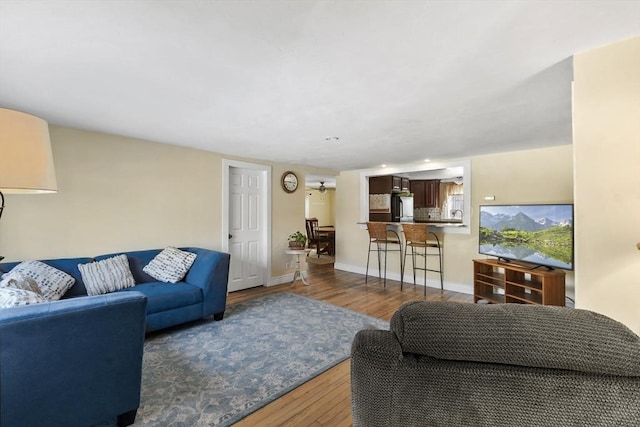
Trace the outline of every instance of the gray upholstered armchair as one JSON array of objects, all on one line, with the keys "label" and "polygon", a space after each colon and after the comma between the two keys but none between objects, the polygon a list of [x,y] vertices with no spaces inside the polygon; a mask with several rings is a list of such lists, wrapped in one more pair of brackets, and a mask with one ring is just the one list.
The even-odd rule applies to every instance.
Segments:
[{"label": "gray upholstered armchair", "polygon": [[640,426],[640,337],[621,324],[607,317],[588,311],[569,308],[512,304],[486,305],[440,302],[414,302],[403,305],[392,318],[390,331],[364,330],[358,333],[353,342],[351,364],[353,426],[382,426]]}]

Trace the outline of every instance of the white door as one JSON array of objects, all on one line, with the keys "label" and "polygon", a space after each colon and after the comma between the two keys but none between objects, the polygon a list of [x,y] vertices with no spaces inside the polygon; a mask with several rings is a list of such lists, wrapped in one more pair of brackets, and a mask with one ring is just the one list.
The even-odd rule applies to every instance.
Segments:
[{"label": "white door", "polygon": [[259,170],[230,167],[229,172],[229,252],[231,256],[228,288],[230,292],[263,285],[264,271],[262,250],[263,246],[262,238],[264,225],[263,220],[263,172]]}]

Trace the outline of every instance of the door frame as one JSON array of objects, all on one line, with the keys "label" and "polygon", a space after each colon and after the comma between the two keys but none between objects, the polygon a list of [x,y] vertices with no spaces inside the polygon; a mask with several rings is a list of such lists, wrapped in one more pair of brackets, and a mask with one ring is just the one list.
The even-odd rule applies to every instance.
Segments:
[{"label": "door frame", "polygon": [[230,195],[230,168],[236,168],[249,169],[261,171],[263,185],[262,192],[262,217],[261,219],[264,225],[261,238],[262,243],[261,250],[262,255],[261,260],[263,268],[263,274],[262,281],[264,286],[268,285],[271,274],[271,182],[272,169],[271,166],[228,159],[223,159],[222,178],[222,228],[221,243],[222,251],[229,252],[229,217]]}]

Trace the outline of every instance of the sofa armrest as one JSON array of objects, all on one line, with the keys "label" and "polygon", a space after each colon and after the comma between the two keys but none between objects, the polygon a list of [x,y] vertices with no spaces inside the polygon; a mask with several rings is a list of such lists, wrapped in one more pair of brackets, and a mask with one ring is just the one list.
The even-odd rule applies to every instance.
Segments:
[{"label": "sofa armrest", "polygon": [[201,288],[203,292],[203,317],[224,312],[226,304],[226,300],[229,270],[230,254],[222,252],[200,248],[179,248],[196,254],[197,256],[187,275],[184,280],[187,283]]},{"label": "sofa armrest", "polygon": [[351,389],[353,426],[359,426],[376,427],[389,426],[393,400],[393,387],[395,383],[396,371],[402,359],[402,350],[394,333],[389,331],[365,329],[358,332],[355,337],[351,349]]},{"label": "sofa armrest", "polygon": [[600,314],[589,311],[564,307],[540,306],[521,304],[506,304],[486,305],[436,301],[432,302],[406,302],[393,316],[390,326],[397,336],[403,351],[445,360],[491,363],[540,368],[562,369],[599,374],[640,377],[640,337],[620,323]]},{"label": "sofa armrest", "polygon": [[137,291],[78,298],[0,310],[0,387],[1,425],[57,425],[74,426],[91,425],[125,414],[134,414],[140,403],[141,375],[147,301],[145,296]]}]

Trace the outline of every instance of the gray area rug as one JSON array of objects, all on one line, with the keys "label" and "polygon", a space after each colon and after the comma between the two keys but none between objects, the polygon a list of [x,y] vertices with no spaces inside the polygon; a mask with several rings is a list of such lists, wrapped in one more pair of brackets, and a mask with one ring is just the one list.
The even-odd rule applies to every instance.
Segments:
[{"label": "gray area rug", "polygon": [[290,293],[279,293],[228,306],[223,322],[204,321],[154,334],[146,338],[144,351],[141,405],[134,426],[227,426],[239,420],[349,357],[351,344],[356,332],[365,328],[389,329],[388,322],[327,303]]}]

